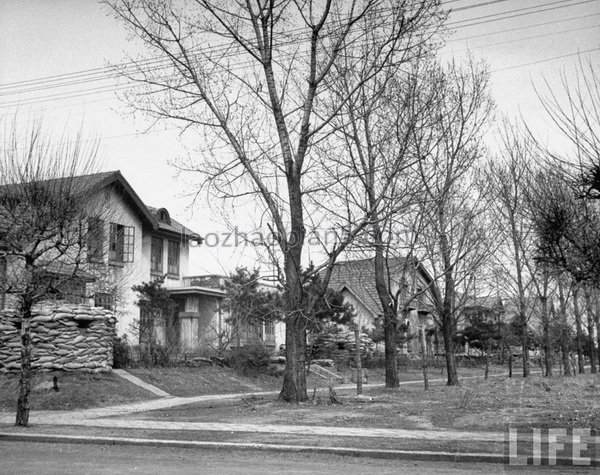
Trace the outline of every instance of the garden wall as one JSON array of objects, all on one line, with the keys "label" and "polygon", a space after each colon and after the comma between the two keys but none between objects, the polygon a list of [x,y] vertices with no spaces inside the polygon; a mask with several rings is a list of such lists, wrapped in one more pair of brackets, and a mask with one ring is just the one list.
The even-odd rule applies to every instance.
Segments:
[{"label": "garden wall", "polygon": [[[111,311],[101,308],[61,303],[59,304],[44,304],[34,308],[31,323],[32,349],[32,368],[44,371],[57,370],[78,370],[100,372],[111,370],[113,360],[112,349],[116,320]],[[20,319],[15,312],[8,309],[0,312],[0,372],[14,372],[20,370]]]}]

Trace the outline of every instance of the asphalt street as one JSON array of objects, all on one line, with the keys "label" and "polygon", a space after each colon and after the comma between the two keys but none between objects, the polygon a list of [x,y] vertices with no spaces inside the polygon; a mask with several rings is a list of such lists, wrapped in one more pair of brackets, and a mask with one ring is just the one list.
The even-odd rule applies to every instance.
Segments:
[{"label": "asphalt street", "polygon": [[[0,445],[0,473],[4,475],[13,474],[127,474],[132,473],[155,474],[340,474],[348,475],[353,474],[461,474],[532,473],[532,467],[508,468],[501,464],[465,463],[390,460],[308,454],[288,454],[245,451],[185,449],[146,447],[17,442],[5,442]],[[592,473],[556,467],[551,473]]]}]

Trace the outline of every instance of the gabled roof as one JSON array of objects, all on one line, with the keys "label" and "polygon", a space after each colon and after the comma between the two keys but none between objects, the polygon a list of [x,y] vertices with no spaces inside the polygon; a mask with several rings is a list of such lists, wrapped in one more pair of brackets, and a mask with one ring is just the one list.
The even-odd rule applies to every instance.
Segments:
[{"label": "gabled roof", "polygon": [[154,229],[158,226],[156,220],[131,186],[123,176],[119,170],[72,177],[73,185],[76,192],[81,192],[87,194],[92,194],[108,186],[116,186],[121,188],[124,193],[123,197],[129,201],[140,215],[144,221]]},{"label": "gabled roof", "polygon": [[337,262],[333,269],[329,283],[329,287],[337,291],[346,289],[350,292],[375,316],[384,314],[376,289],[375,284],[374,266],[372,258],[363,260]]},{"label": "gabled roof", "polygon": [[[123,176],[119,170],[54,179],[44,181],[52,186],[56,183],[60,184],[65,183],[77,195],[81,195],[83,199],[109,186],[114,186],[120,189],[123,198],[128,201],[146,224],[150,226],[153,230],[158,230],[195,240],[200,242],[202,238],[197,234],[174,219],[170,219],[168,224],[158,219],[158,213],[159,209],[146,206],[131,186]],[[17,184],[5,185],[6,186],[19,186]]]},{"label": "gabled roof", "polygon": [[[329,287],[335,290],[341,290],[346,289],[354,295],[374,316],[383,314],[383,309],[375,285],[375,271],[373,258],[357,260],[336,262],[332,272]],[[387,273],[393,277],[400,276],[405,269],[416,265],[420,273],[426,280],[431,281],[431,278],[423,266],[414,259],[412,263],[407,258],[398,257],[386,259]]]},{"label": "gabled roof", "polygon": [[503,309],[504,305],[502,300],[499,296],[483,295],[474,297],[470,295],[465,298],[463,306],[466,308],[473,308],[492,309],[496,310]]}]

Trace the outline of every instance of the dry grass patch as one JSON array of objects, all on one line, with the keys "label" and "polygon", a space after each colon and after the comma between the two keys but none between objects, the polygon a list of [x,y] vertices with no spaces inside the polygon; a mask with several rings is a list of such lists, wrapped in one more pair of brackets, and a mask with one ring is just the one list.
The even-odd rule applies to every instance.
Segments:
[{"label": "dry grass patch", "polygon": [[246,398],[224,404],[217,402],[197,404],[129,416],[133,418],[157,419],[177,421],[260,423],[268,424],[319,425],[347,427],[365,427],[411,429],[446,429],[503,431],[507,424],[523,427],[581,427],[599,430],[600,376],[588,375],[575,378],[505,378],[464,380],[460,386],[449,387],[437,382],[427,392],[419,385],[404,386],[397,390],[386,390],[382,388],[370,388],[363,393],[372,400],[356,400],[351,392],[339,393],[343,405],[328,405],[327,389],[318,389],[314,400],[304,404],[290,405],[277,402],[274,397],[262,397]]},{"label": "dry grass patch", "polygon": [[[100,407],[151,399],[156,397],[151,393],[111,373],[94,373],[54,371],[35,374],[32,382],[31,405],[32,410],[64,410]],[[18,374],[0,374],[0,411],[15,411],[18,394]],[[58,378],[59,392],[53,389],[53,376]]]},{"label": "dry grass patch", "polygon": [[265,375],[254,377],[241,376],[232,369],[210,366],[205,368],[177,367],[135,368],[126,370],[146,382],[154,385],[174,396],[187,397],[210,394],[219,394],[277,390],[281,388],[281,378]]}]

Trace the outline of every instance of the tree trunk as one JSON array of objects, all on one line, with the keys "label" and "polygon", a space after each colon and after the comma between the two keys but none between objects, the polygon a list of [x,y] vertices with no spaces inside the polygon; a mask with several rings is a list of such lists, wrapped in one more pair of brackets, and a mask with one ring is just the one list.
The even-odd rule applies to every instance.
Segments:
[{"label": "tree trunk", "polygon": [[541,357],[540,357],[538,361],[539,363],[541,374],[544,375],[544,362]]},{"label": "tree trunk", "polygon": [[588,350],[590,357],[591,373],[594,374],[597,372],[596,363],[596,352],[594,339],[593,332],[593,322],[588,321],[588,326],[587,324],[588,332],[588,339],[587,337]]},{"label": "tree trunk", "polygon": [[[385,387],[390,389],[397,388],[399,384],[397,370],[397,319],[396,310],[393,306],[391,299],[386,277],[383,237],[379,221],[378,213],[374,212],[372,225],[375,248],[374,268],[375,272],[375,287],[383,310],[384,326],[385,358]],[[370,192],[369,197],[370,203],[375,204],[375,198]]]},{"label": "tree trunk", "polygon": [[303,222],[303,210],[302,201],[301,178],[300,171],[296,170],[287,174],[291,226],[289,235],[282,246],[286,287],[284,296],[286,316],[286,361],[283,384],[279,397],[281,401],[298,403],[308,400],[306,385],[306,370],[305,366],[306,352],[306,314],[310,312],[304,293],[301,270],[302,251],[306,232]]},{"label": "tree trunk", "polygon": [[21,364],[19,382],[19,394],[17,402],[17,409],[15,426],[28,426],[29,421],[30,403],[31,377],[31,304],[26,303],[22,305],[21,326]]},{"label": "tree trunk", "polygon": [[587,322],[587,326],[586,324],[588,334],[587,341],[588,350],[590,357],[591,373],[597,373],[596,364],[596,352],[594,338],[594,322],[593,311],[591,301],[590,290],[586,287],[584,290],[584,296],[586,304]]},{"label": "tree trunk", "polygon": [[355,354],[356,376],[356,382],[357,388],[356,386],[357,395],[362,395],[362,364],[361,357],[360,338],[360,334],[359,329],[357,324],[354,329],[355,337]]},{"label": "tree trunk", "polygon": [[306,352],[305,326],[302,315],[297,313],[288,316],[286,323],[286,364],[284,374],[283,386],[279,396],[280,401],[299,403],[308,400],[306,385],[306,370],[305,366]]},{"label": "tree trunk", "polygon": [[484,379],[488,379],[489,374],[490,356],[491,356],[492,342],[489,338],[487,343],[486,357],[485,372]]},{"label": "tree trunk", "polygon": [[545,377],[551,377],[553,374],[553,359],[552,354],[553,352],[552,341],[550,333],[550,320],[549,316],[547,299],[542,297],[542,321],[543,331],[544,351],[545,373]]},{"label": "tree trunk", "polygon": [[456,363],[452,338],[454,334],[450,317],[445,315],[442,324],[442,331],[444,342],[445,356],[447,375],[447,386],[454,386],[459,384],[457,373]]},{"label": "tree trunk", "polygon": [[564,291],[564,285],[562,280],[559,276],[558,280],[559,298],[560,320],[560,345],[562,361],[565,376],[572,376],[569,358],[568,337],[567,328],[568,330],[567,319],[567,306],[566,297]]},{"label": "tree trunk", "polygon": [[509,350],[508,362],[509,368],[509,378],[512,378],[513,372],[513,361],[512,352],[509,345],[508,351]]},{"label": "tree trunk", "polygon": [[561,354],[561,359],[564,376],[571,376],[571,368],[569,358],[569,354],[566,341],[565,328],[561,328],[560,346]]},{"label": "tree trunk", "polygon": [[529,352],[527,320],[525,315],[523,313],[521,316],[522,332],[521,337],[522,349],[523,377],[529,377],[530,375]]},{"label": "tree trunk", "polygon": [[384,329],[385,359],[385,387],[391,389],[399,387],[397,364],[397,337],[396,322],[393,316],[387,315],[384,311]]},{"label": "tree trunk", "polygon": [[525,287],[523,283],[523,265],[521,249],[523,244],[520,238],[521,234],[517,226],[517,222],[515,216],[514,209],[510,216],[510,220],[512,240],[515,256],[515,263],[517,282],[517,286],[519,301],[519,316],[522,332],[521,337],[523,372],[523,377],[530,377],[529,349],[527,326],[527,309]]},{"label": "tree trunk", "polygon": [[424,389],[427,390],[429,389],[428,371],[428,367],[427,354],[425,346],[425,329],[423,326],[421,333],[419,336],[420,342],[420,346],[422,361],[422,369],[423,373]]},{"label": "tree trunk", "polygon": [[577,349],[578,371],[579,374],[585,374],[585,364],[583,349],[583,337],[582,320],[582,316],[580,312],[578,287],[573,288],[573,305],[576,324],[576,337]]}]

